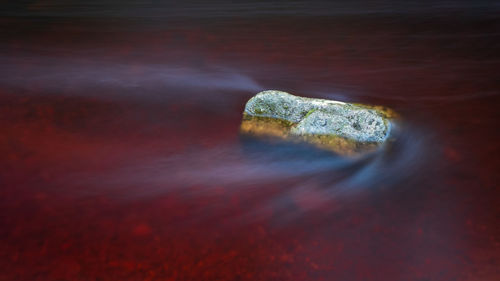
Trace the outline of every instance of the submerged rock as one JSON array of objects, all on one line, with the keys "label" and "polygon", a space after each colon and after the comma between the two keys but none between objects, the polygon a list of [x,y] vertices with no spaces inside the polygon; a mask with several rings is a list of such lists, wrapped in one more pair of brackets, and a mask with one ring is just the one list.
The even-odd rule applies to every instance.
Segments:
[{"label": "submerged rock", "polygon": [[242,133],[257,136],[267,136],[296,141],[300,141],[313,144],[321,148],[327,149],[343,155],[349,155],[374,150],[388,140],[393,125],[392,120],[395,116],[394,112],[383,107],[354,104],[328,100],[308,98],[295,96],[285,92],[273,90],[267,90],[259,93],[250,99],[245,106],[241,128]]}]

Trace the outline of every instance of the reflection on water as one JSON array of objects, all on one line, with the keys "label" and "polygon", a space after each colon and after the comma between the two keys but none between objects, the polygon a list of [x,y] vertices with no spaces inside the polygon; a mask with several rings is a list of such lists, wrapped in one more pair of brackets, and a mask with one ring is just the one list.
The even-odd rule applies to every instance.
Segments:
[{"label": "reflection on water", "polygon": [[[498,98],[498,21],[482,3],[448,2],[440,6],[386,5],[362,9],[358,0],[333,11],[297,1],[282,11],[267,3],[191,7],[189,3],[172,10],[162,4],[153,12],[148,5],[128,1],[119,9],[108,0],[78,12],[56,1],[49,3],[35,1],[28,7],[11,3],[0,22],[5,31],[0,34],[0,153],[5,156],[0,161],[0,280],[389,280],[495,280],[498,275],[498,156],[497,110]],[[238,134],[245,101],[263,89],[280,89],[299,95],[389,106],[403,116],[393,140],[373,153],[347,158],[305,146],[247,138]],[[59,15],[55,18],[13,17],[25,13],[32,16]],[[288,17],[266,17],[263,10]],[[135,19],[123,18],[133,11],[139,13]],[[444,11],[452,14],[443,18],[435,16]],[[242,18],[226,18],[241,11]],[[93,9],[111,5],[109,10]]]}]

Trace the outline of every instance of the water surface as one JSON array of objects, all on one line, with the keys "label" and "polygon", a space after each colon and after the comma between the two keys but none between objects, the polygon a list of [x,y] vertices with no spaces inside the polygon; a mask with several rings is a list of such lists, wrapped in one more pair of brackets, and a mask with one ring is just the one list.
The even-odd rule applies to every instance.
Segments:
[{"label": "water surface", "polygon": [[[488,2],[467,3],[459,1],[428,5],[410,2],[394,6],[387,1],[371,7],[363,2],[311,5],[298,1],[285,7],[261,2],[233,5],[227,3],[174,5],[127,2],[120,6],[108,1],[80,6],[32,1],[31,5],[9,5],[0,21],[0,154],[0,280],[495,280],[499,279],[500,215],[498,175],[499,35],[498,5]],[[389,106],[403,116],[395,139],[377,152],[357,158],[345,158],[306,147],[242,138],[238,132],[245,101],[264,89],[278,89],[305,96]]]}]

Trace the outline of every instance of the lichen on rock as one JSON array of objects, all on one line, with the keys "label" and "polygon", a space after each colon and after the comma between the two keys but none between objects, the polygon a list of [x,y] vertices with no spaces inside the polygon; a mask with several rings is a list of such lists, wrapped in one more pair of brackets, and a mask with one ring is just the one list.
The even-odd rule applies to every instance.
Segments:
[{"label": "lichen on rock", "polygon": [[343,155],[348,155],[375,149],[382,144],[386,142],[390,135],[392,127],[392,120],[395,116],[394,112],[387,108],[320,99],[307,98],[295,96],[285,92],[273,90],[267,90],[259,93],[250,99],[245,106],[241,128],[241,133],[257,136],[268,136],[295,141],[301,141],[313,144],[321,148],[327,149]]}]

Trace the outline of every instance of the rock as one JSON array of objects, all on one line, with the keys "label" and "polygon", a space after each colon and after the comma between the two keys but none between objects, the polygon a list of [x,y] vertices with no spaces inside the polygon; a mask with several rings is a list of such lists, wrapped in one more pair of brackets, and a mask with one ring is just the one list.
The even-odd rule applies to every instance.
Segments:
[{"label": "rock", "polygon": [[354,104],[328,100],[308,98],[295,96],[285,92],[273,90],[267,90],[259,93],[250,99],[245,106],[241,128],[241,133],[261,137],[276,137],[281,139],[311,143],[321,148],[330,150],[343,155],[350,155],[373,150],[386,142],[391,134],[395,113],[391,110],[383,107]]}]

